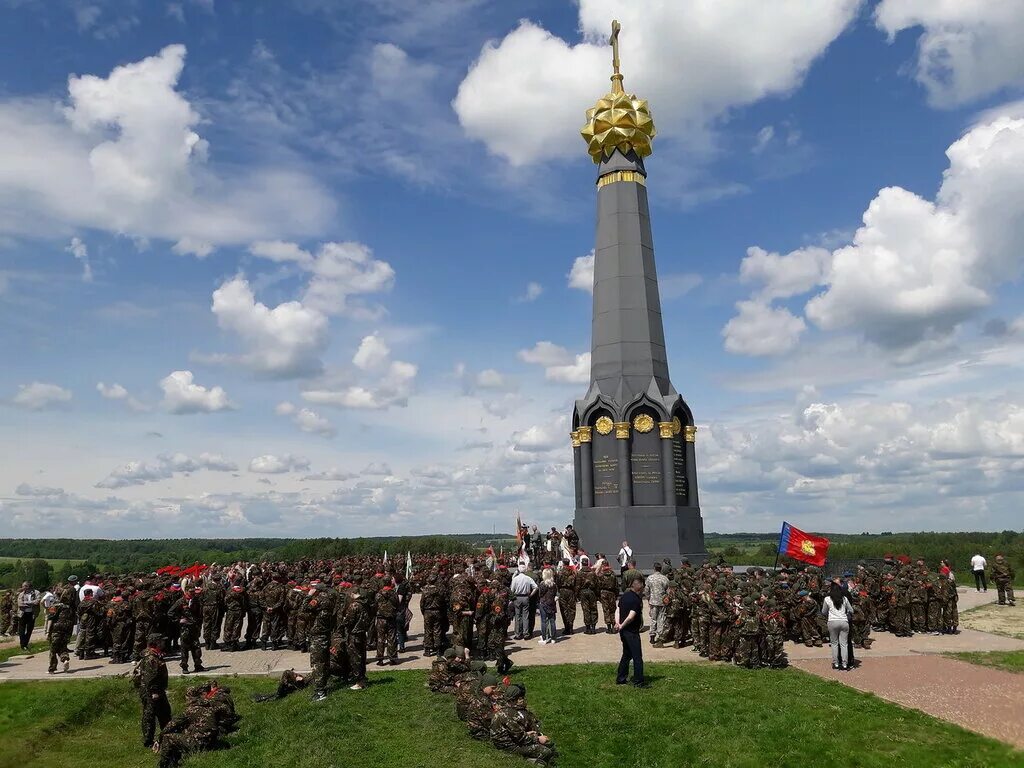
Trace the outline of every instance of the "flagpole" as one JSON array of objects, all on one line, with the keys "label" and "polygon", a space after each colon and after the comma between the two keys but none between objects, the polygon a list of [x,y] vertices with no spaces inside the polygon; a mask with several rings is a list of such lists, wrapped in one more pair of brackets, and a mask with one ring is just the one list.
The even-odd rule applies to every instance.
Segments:
[{"label": "flagpole", "polygon": [[775,563],[773,567],[773,571],[777,569],[778,564],[781,552],[781,547],[783,534],[785,530],[785,520],[781,529],[778,543],[777,547],[777,551]]}]

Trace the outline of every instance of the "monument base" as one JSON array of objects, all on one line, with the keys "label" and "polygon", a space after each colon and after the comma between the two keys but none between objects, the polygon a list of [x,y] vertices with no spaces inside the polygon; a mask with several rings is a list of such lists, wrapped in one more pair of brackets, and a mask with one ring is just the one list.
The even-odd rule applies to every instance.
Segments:
[{"label": "monument base", "polygon": [[685,556],[695,568],[708,557],[704,543],[703,525],[699,507],[675,506],[655,506],[609,507],[576,508],[574,527],[580,538],[582,547],[589,553],[603,552],[613,564],[624,540],[629,542],[639,569],[646,572],[652,570],[654,562],[669,556],[674,568]]}]

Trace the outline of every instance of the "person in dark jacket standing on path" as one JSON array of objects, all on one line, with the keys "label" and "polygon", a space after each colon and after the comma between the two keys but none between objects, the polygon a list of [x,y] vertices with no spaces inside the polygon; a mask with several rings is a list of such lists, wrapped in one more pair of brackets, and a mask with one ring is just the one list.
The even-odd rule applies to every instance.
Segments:
[{"label": "person in dark jacket standing on path", "polygon": [[616,684],[626,684],[628,680],[629,664],[633,662],[633,684],[638,687],[646,687],[644,676],[642,650],[640,635],[643,624],[641,595],[645,585],[641,578],[634,578],[619,600],[615,622],[615,631],[619,633],[622,646],[622,656],[619,663]]}]

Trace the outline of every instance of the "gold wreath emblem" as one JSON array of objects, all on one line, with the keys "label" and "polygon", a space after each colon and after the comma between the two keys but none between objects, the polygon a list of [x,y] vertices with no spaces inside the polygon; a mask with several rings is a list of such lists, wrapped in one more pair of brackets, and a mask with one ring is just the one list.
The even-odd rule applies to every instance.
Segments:
[{"label": "gold wreath emblem", "polygon": [[643,433],[649,433],[654,427],[655,421],[649,414],[641,414],[636,416],[633,422],[634,429],[638,432]]},{"label": "gold wreath emblem", "polygon": [[673,431],[674,435],[678,436],[682,430],[682,425],[680,420],[678,416],[672,418]]},{"label": "gold wreath emblem", "polygon": [[604,435],[609,435],[615,425],[612,419],[607,416],[600,416],[595,423],[595,427],[599,434]]}]

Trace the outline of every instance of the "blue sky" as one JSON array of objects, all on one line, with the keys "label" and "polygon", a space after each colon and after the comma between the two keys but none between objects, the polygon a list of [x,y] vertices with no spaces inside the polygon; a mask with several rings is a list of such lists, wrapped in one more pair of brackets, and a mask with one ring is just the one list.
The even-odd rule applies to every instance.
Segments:
[{"label": "blue sky", "polygon": [[583,1],[498,3],[463,0],[265,3],[0,0],[0,438],[8,448],[0,474],[0,522],[18,536],[337,535],[506,529],[515,512],[548,526],[573,516],[568,418],[589,377],[589,264],[594,228],[594,167],[578,134],[587,107],[608,89],[607,27],[619,17],[626,89],[649,99],[659,133],[647,168],[672,379],[698,421],[698,472],[707,531],[774,530],[783,518],[815,531],[997,529],[1018,526],[1024,474],[1024,309],[1019,281],[1024,220],[1024,1],[853,0]]}]

